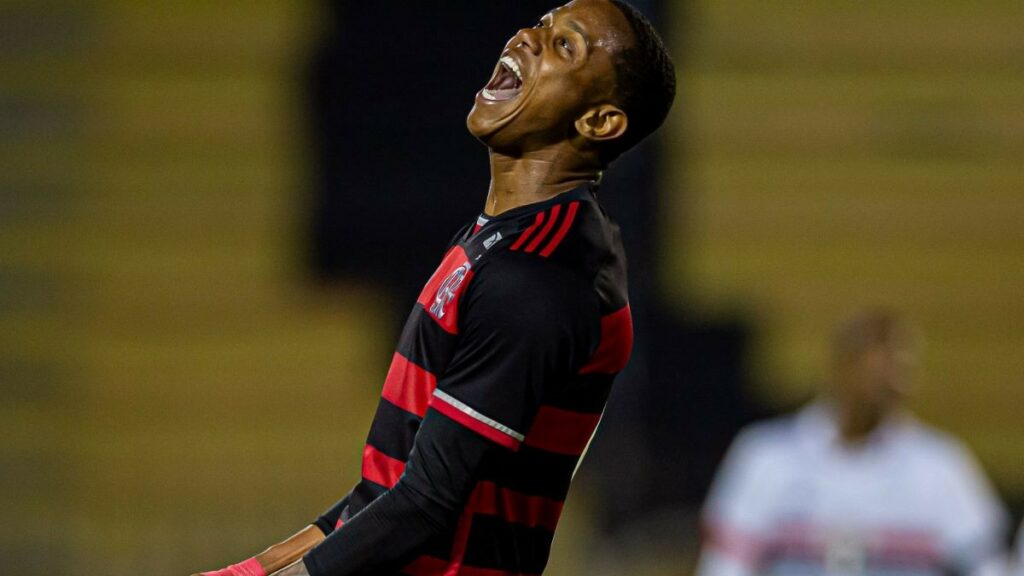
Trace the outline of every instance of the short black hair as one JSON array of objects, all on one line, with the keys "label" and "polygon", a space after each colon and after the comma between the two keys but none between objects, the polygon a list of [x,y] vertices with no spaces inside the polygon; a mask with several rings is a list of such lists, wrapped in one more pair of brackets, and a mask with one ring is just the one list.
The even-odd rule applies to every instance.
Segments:
[{"label": "short black hair", "polygon": [[610,0],[621,12],[629,24],[634,38],[633,45],[619,52],[615,63],[619,103],[629,120],[628,129],[622,137],[609,142],[602,151],[602,159],[606,165],[651,134],[663,123],[669,112],[675,97],[676,87],[675,66],[661,38],[651,23],[640,11],[624,0]]}]

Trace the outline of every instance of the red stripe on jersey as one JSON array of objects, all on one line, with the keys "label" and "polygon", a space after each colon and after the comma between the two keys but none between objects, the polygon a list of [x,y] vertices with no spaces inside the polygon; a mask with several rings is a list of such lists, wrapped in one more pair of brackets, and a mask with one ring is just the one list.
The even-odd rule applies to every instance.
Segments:
[{"label": "red stripe on jersey", "polygon": [[536,575],[511,573],[495,569],[491,569],[474,567],[462,566],[457,574],[460,576],[538,576]]},{"label": "red stripe on jersey", "polygon": [[942,559],[939,544],[935,535],[931,532],[920,530],[884,529],[878,531],[879,538],[877,544],[868,546],[868,558],[878,558],[880,563],[891,562],[913,563],[923,565],[939,565]]},{"label": "red stripe on jersey", "polygon": [[[402,573],[411,576],[443,576],[448,571],[451,564],[449,561],[429,556],[422,556],[401,570]],[[459,566],[458,571],[459,576],[532,576],[524,574],[516,574],[495,569],[480,568],[468,566]]]},{"label": "red stripe on jersey", "polygon": [[472,279],[473,274],[468,257],[461,246],[457,246],[448,251],[438,268],[424,287],[417,301],[425,308],[427,313],[446,331],[452,334],[458,334],[458,313],[459,299]]},{"label": "red stripe on jersey", "polygon": [[532,527],[542,527],[554,533],[564,503],[541,497],[527,495],[500,487],[492,482],[478,482],[462,511],[454,539],[450,561],[428,556],[422,556],[405,567],[402,572],[411,576],[518,576],[504,571],[462,565],[474,515],[496,516],[507,522]]},{"label": "red stripe on jersey", "polygon": [[525,251],[528,252],[534,252],[543,240],[547,237],[554,225],[561,211],[561,205],[555,205],[551,210],[550,217],[538,235],[526,246]]},{"label": "red stripe on jersey", "polygon": [[411,576],[438,576],[443,574],[449,565],[449,561],[442,559],[429,556],[421,556],[402,569],[402,573]]},{"label": "red stripe on jersey", "polygon": [[510,250],[518,250],[540,226],[544,222],[545,216],[545,212],[539,212],[536,216],[533,224],[526,229],[515,242],[510,246]]},{"label": "red stripe on jersey", "polygon": [[518,451],[521,441],[469,415],[457,407],[450,404],[435,394],[429,405],[439,412],[484,437],[502,446],[514,451]]},{"label": "red stripe on jersey", "polygon": [[391,489],[398,481],[405,469],[405,462],[385,455],[368,444],[364,447],[362,467],[362,474],[363,478]]},{"label": "red stripe on jersey", "polygon": [[752,569],[756,569],[760,564],[762,555],[765,549],[765,543],[756,537],[731,529],[719,523],[701,525],[702,540],[706,546],[739,562]]},{"label": "red stripe on jersey", "polygon": [[459,576],[540,576],[535,574],[517,574],[500,570],[496,570],[493,568],[475,568],[471,566],[464,566],[459,569]]},{"label": "red stripe on jersey", "polygon": [[382,397],[401,409],[416,415],[422,418],[425,414],[436,385],[436,377],[425,369],[413,363],[396,351],[387,375],[382,393]]},{"label": "red stripe on jersey", "polygon": [[614,374],[620,372],[626,365],[630,357],[633,340],[633,329],[630,308],[628,304],[617,311],[606,315],[601,318],[601,339],[599,345],[588,363],[580,369],[580,373],[599,373]]},{"label": "red stripe on jersey", "polygon": [[548,406],[542,406],[539,411],[525,439],[524,443],[529,446],[554,453],[577,456],[582,454],[600,420],[601,415],[574,412]]},{"label": "red stripe on jersey", "polygon": [[458,525],[457,525],[451,550],[451,560],[449,565],[444,572],[444,576],[456,576],[462,572],[461,568],[465,555],[471,531],[473,518],[472,503],[477,494],[471,494],[469,503],[463,509]]},{"label": "red stripe on jersey", "polygon": [[573,223],[579,204],[578,200],[569,204],[567,214],[554,237],[540,253],[542,257],[549,257],[562,241]]},{"label": "red stripe on jersey", "polygon": [[496,516],[509,523],[523,525],[529,527],[542,527],[552,532],[555,530],[563,508],[563,503],[543,497],[524,494],[498,486],[492,482],[483,481],[478,484],[470,501],[473,513],[491,516]]}]

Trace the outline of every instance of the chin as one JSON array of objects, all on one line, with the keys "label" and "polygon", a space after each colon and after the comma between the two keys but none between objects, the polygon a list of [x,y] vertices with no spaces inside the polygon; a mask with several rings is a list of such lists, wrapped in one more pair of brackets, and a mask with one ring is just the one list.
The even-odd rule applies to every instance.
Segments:
[{"label": "chin", "polygon": [[492,151],[512,156],[518,156],[528,150],[541,148],[556,142],[566,133],[566,127],[553,122],[546,124],[538,121],[525,101],[493,103],[477,101],[467,116],[466,125],[469,132]]},{"label": "chin", "polygon": [[480,118],[481,112],[476,104],[474,104],[466,119],[466,128],[474,137],[486,143],[486,139],[489,132],[486,121],[484,119]]},{"label": "chin", "polygon": [[507,132],[504,130],[510,123],[507,118],[495,119],[487,117],[487,111],[479,109],[479,105],[475,105],[467,117],[466,126],[471,135],[493,150],[506,150],[512,147],[510,142],[504,142],[509,139],[504,137]]}]

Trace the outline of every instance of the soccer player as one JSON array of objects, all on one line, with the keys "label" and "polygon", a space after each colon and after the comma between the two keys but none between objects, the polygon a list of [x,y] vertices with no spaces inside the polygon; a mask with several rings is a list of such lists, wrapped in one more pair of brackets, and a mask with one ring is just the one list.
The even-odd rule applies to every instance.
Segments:
[{"label": "soccer player", "polygon": [[757,574],[824,574],[929,576],[1002,574],[1005,512],[968,451],[954,439],[914,420],[903,407],[917,355],[914,333],[896,314],[883,310],[867,310],[840,325],[833,339],[832,380],[823,397],[795,415],[749,427],[737,438],[717,476],[705,510],[706,540],[698,572],[700,576],[743,576]]},{"label": "soccer player", "polygon": [[478,93],[467,121],[470,132],[489,147],[492,176],[482,215],[457,234],[420,296],[401,334],[363,454],[361,482],[306,529],[254,558],[210,574],[241,576],[343,576],[359,574],[466,575],[490,576],[540,574],[545,568],[553,535],[575,469],[599,421],[613,379],[630,357],[632,325],[626,290],[626,269],[617,229],[596,201],[596,184],[608,164],[661,125],[675,96],[674,65],[649,21],[620,0],[578,0],[547,13],[535,27],[519,31],[505,46],[490,81]]}]

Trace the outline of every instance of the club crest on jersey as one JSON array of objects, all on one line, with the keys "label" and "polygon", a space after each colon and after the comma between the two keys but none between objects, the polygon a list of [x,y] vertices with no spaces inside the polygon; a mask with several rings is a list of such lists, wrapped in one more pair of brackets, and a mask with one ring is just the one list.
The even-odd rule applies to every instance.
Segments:
[{"label": "club crest on jersey", "polygon": [[445,317],[445,309],[455,298],[470,269],[470,264],[466,262],[451,272],[441,283],[437,291],[429,311],[439,320]]},{"label": "club crest on jersey", "polygon": [[423,307],[423,311],[440,325],[442,329],[452,334],[458,334],[459,298],[471,282],[474,274],[469,256],[461,245],[456,245],[447,252],[442,261],[421,292],[416,301]]}]

